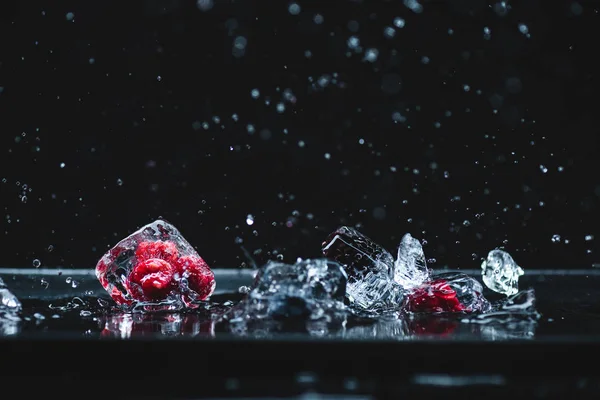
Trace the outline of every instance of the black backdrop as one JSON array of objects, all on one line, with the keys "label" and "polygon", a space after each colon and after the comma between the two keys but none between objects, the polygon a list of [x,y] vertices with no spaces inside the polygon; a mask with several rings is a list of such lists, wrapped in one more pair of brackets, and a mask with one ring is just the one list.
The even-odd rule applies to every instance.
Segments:
[{"label": "black backdrop", "polygon": [[[244,248],[259,264],[283,254],[284,260],[318,256],[322,239],[342,223],[355,226],[393,252],[405,231],[425,241],[426,256],[437,260],[432,266],[476,268],[488,250],[503,245],[524,268],[589,268],[600,260],[597,235],[600,182],[598,178],[598,46],[600,18],[596,1],[563,1],[491,2],[463,0],[442,2],[360,1],[273,1],[27,1],[5,0],[0,7],[0,186],[2,267],[30,267],[36,257],[45,266],[92,268],[104,251],[130,232],[160,216],[174,223],[212,266],[235,268],[249,264]],[[255,217],[252,225],[246,224],[248,213]]]}]

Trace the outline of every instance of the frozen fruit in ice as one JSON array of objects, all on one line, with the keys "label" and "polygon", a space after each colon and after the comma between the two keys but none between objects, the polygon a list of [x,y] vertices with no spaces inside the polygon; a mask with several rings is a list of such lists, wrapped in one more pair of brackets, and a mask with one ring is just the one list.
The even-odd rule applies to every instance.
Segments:
[{"label": "frozen fruit in ice", "polygon": [[466,309],[457,298],[456,293],[450,286],[447,281],[441,279],[429,282],[416,289],[408,295],[405,307],[407,311],[414,312],[461,312]]},{"label": "frozen fruit in ice", "polygon": [[172,264],[162,259],[156,258],[149,259],[138,259],[129,277],[128,285],[133,292],[139,290],[139,293],[133,297],[153,299],[165,299],[173,287],[174,281],[175,269]]},{"label": "frozen fruit in ice", "polygon": [[403,236],[398,249],[398,255],[395,263],[394,280],[406,289],[412,288],[421,284],[425,281],[429,279],[430,275],[426,262],[423,250],[420,242],[408,233]]},{"label": "frozen fruit in ice", "polygon": [[204,300],[213,293],[215,286],[214,275],[208,266],[174,226],[163,220],[158,220],[149,224],[122,240],[99,260],[96,267],[96,274],[101,284],[119,305],[134,305],[140,302],[165,302],[169,304],[169,310],[192,304],[195,300]]},{"label": "frozen fruit in ice", "polygon": [[407,297],[405,305],[405,310],[410,312],[421,313],[431,313],[484,312],[490,310],[491,306],[489,302],[483,297],[481,284],[467,275],[460,273],[441,273],[433,276],[433,280],[425,283],[412,291]]},{"label": "frozen fruit in ice", "polygon": [[178,259],[179,253],[175,243],[168,241],[146,241],[138,243],[135,253],[136,258],[141,259],[161,259],[173,264]]},{"label": "frozen fruit in ice", "polygon": [[205,261],[198,256],[190,255],[189,256],[180,256],[175,263],[178,272],[182,278],[187,280],[187,287],[196,294],[196,297],[200,299],[204,299],[212,294],[215,288],[215,281],[213,273]]},{"label": "frozen fruit in ice", "polygon": [[481,263],[482,275],[483,281],[488,288],[496,292],[509,296],[518,293],[518,278],[524,274],[524,270],[518,266],[509,253],[496,249],[489,252],[486,259]]},{"label": "frozen fruit in ice", "polygon": [[348,275],[348,282],[346,290],[346,295],[353,309],[379,313],[398,309],[404,298],[403,288],[393,280],[394,274],[394,261],[391,254],[363,234],[352,228],[343,226],[331,234],[322,244],[322,251],[325,256],[338,262],[343,266]]}]

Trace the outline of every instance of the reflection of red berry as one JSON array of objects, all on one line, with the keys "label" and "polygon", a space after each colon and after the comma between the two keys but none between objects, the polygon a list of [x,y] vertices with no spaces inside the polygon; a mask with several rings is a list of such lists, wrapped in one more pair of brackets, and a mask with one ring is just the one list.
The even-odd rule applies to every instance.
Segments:
[{"label": "reflection of red berry", "polygon": [[451,288],[447,281],[441,279],[426,283],[422,286],[416,289],[407,297],[406,310],[412,312],[459,312],[466,311],[466,307],[459,301],[455,290]]},{"label": "reflection of red berry", "polygon": [[204,300],[213,293],[215,285],[214,275],[205,261],[201,258],[197,256],[182,256],[176,261],[177,268],[182,277],[186,277],[188,282],[188,287],[198,295],[196,300]]},{"label": "reflection of red berry", "polygon": [[[129,284],[138,284],[145,298],[156,300],[164,299],[168,294],[172,288],[172,284],[175,272],[174,267],[168,262],[159,258],[150,258],[138,262],[134,267],[129,278]],[[136,291],[134,289],[131,294],[135,296]]]},{"label": "reflection of red berry", "polygon": [[456,329],[458,325],[458,321],[453,321],[427,317],[428,318],[421,318],[411,322],[410,328],[412,333],[416,335],[434,335],[445,336],[450,334]]}]

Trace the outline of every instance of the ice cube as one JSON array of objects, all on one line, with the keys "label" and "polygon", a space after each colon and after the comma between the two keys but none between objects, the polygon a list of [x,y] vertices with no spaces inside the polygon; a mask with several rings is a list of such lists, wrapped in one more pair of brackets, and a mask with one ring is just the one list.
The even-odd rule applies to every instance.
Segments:
[{"label": "ice cube", "polygon": [[389,252],[355,229],[343,225],[330,235],[322,244],[322,251],[325,256],[338,262],[343,265],[347,273],[350,282],[365,277],[368,272],[377,273],[381,273],[393,279],[394,273],[394,261],[392,256]]},{"label": "ice cube", "polygon": [[355,311],[365,311],[369,313],[379,313],[396,310],[400,307],[404,298],[402,287],[393,281],[394,271],[394,261],[391,254],[367,237],[353,228],[343,226],[331,234],[322,244],[322,251],[325,256],[342,264],[348,275],[348,281],[346,292],[351,308]]},{"label": "ice cube", "polygon": [[293,265],[270,261],[259,270],[252,288],[245,299],[223,317],[230,323],[232,332],[241,334],[262,330],[266,332],[276,329],[305,329],[314,334],[326,334],[331,323],[339,322],[341,328],[341,319],[345,317],[343,302],[348,277],[340,264],[324,259],[300,260]]},{"label": "ice cube", "polygon": [[434,313],[452,313],[463,312],[467,313],[478,312],[485,312],[491,310],[491,305],[487,299],[482,295],[483,287],[477,280],[463,273],[452,273],[440,273],[432,275],[432,280],[414,289],[414,291],[408,295],[405,305],[406,311],[419,313],[423,312]]},{"label": "ice cube", "polygon": [[524,270],[516,264],[511,255],[503,250],[496,249],[489,252],[487,258],[481,263],[482,275],[483,281],[488,288],[496,292],[509,296],[518,293],[518,278],[524,274]]},{"label": "ice cube", "polygon": [[20,311],[22,307],[20,302],[16,296],[11,292],[9,290],[2,279],[0,277],[0,309],[4,309],[6,311],[10,310],[11,311]]},{"label": "ice cube", "polygon": [[394,281],[386,276],[373,272],[369,272],[359,280],[349,281],[346,290],[346,295],[349,301],[349,305],[354,311],[378,314],[398,311],[404,301],[405,293],[402,287]]},{"label": "ice cube", "polygon": [[158,220],[143,227],[121,241],[100,259],[96,267],[96,275],[103,287],[118,304],[145,310],[176,310],[185,307],[197,307],[197,302],[205,299],[213,293],[215,287],[214,274],[205,262],[174,226],[163,220]]},{"label": "ice cube", "polygon": [[430,278],[430,274],[426,264],[424,253],[420,242],[408,233],[403,236],[398,249],[398,256],[395,262],[394,280],[404,288],[409,289],[419,285]]}]

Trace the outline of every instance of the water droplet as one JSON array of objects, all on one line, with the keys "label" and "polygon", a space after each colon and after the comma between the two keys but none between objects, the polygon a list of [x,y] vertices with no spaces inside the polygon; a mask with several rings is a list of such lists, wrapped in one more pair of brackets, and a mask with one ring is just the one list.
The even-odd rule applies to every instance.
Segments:
[{"label": "water droplet", "polygon": [[289,13],[293,15],[297,15],[300,13],[301,9],[301,7],[296,3],[291,3],[288,8]]},{"label": "water droplet", "polygon": [[403,28],[405,25],[405,20],[399,17],[396,17],[393,22],[396,27],[399,28]]},{"label": "water droplet", "polygon": [[241,286],[238,288],[238,292],[242,294],[246,294],[250,292],[250,288],[247,286]]},{"label": "water droplet", "polygon": [[553,243],[559,243],[561,240],[561,236],[557,234],[554,234],[551,239]]},{"label": "water droplet", "polygon": [[33,267],[38,268],[41,266],[41,261],[38,259],[34,259],[32,263],[33,265]]}]

